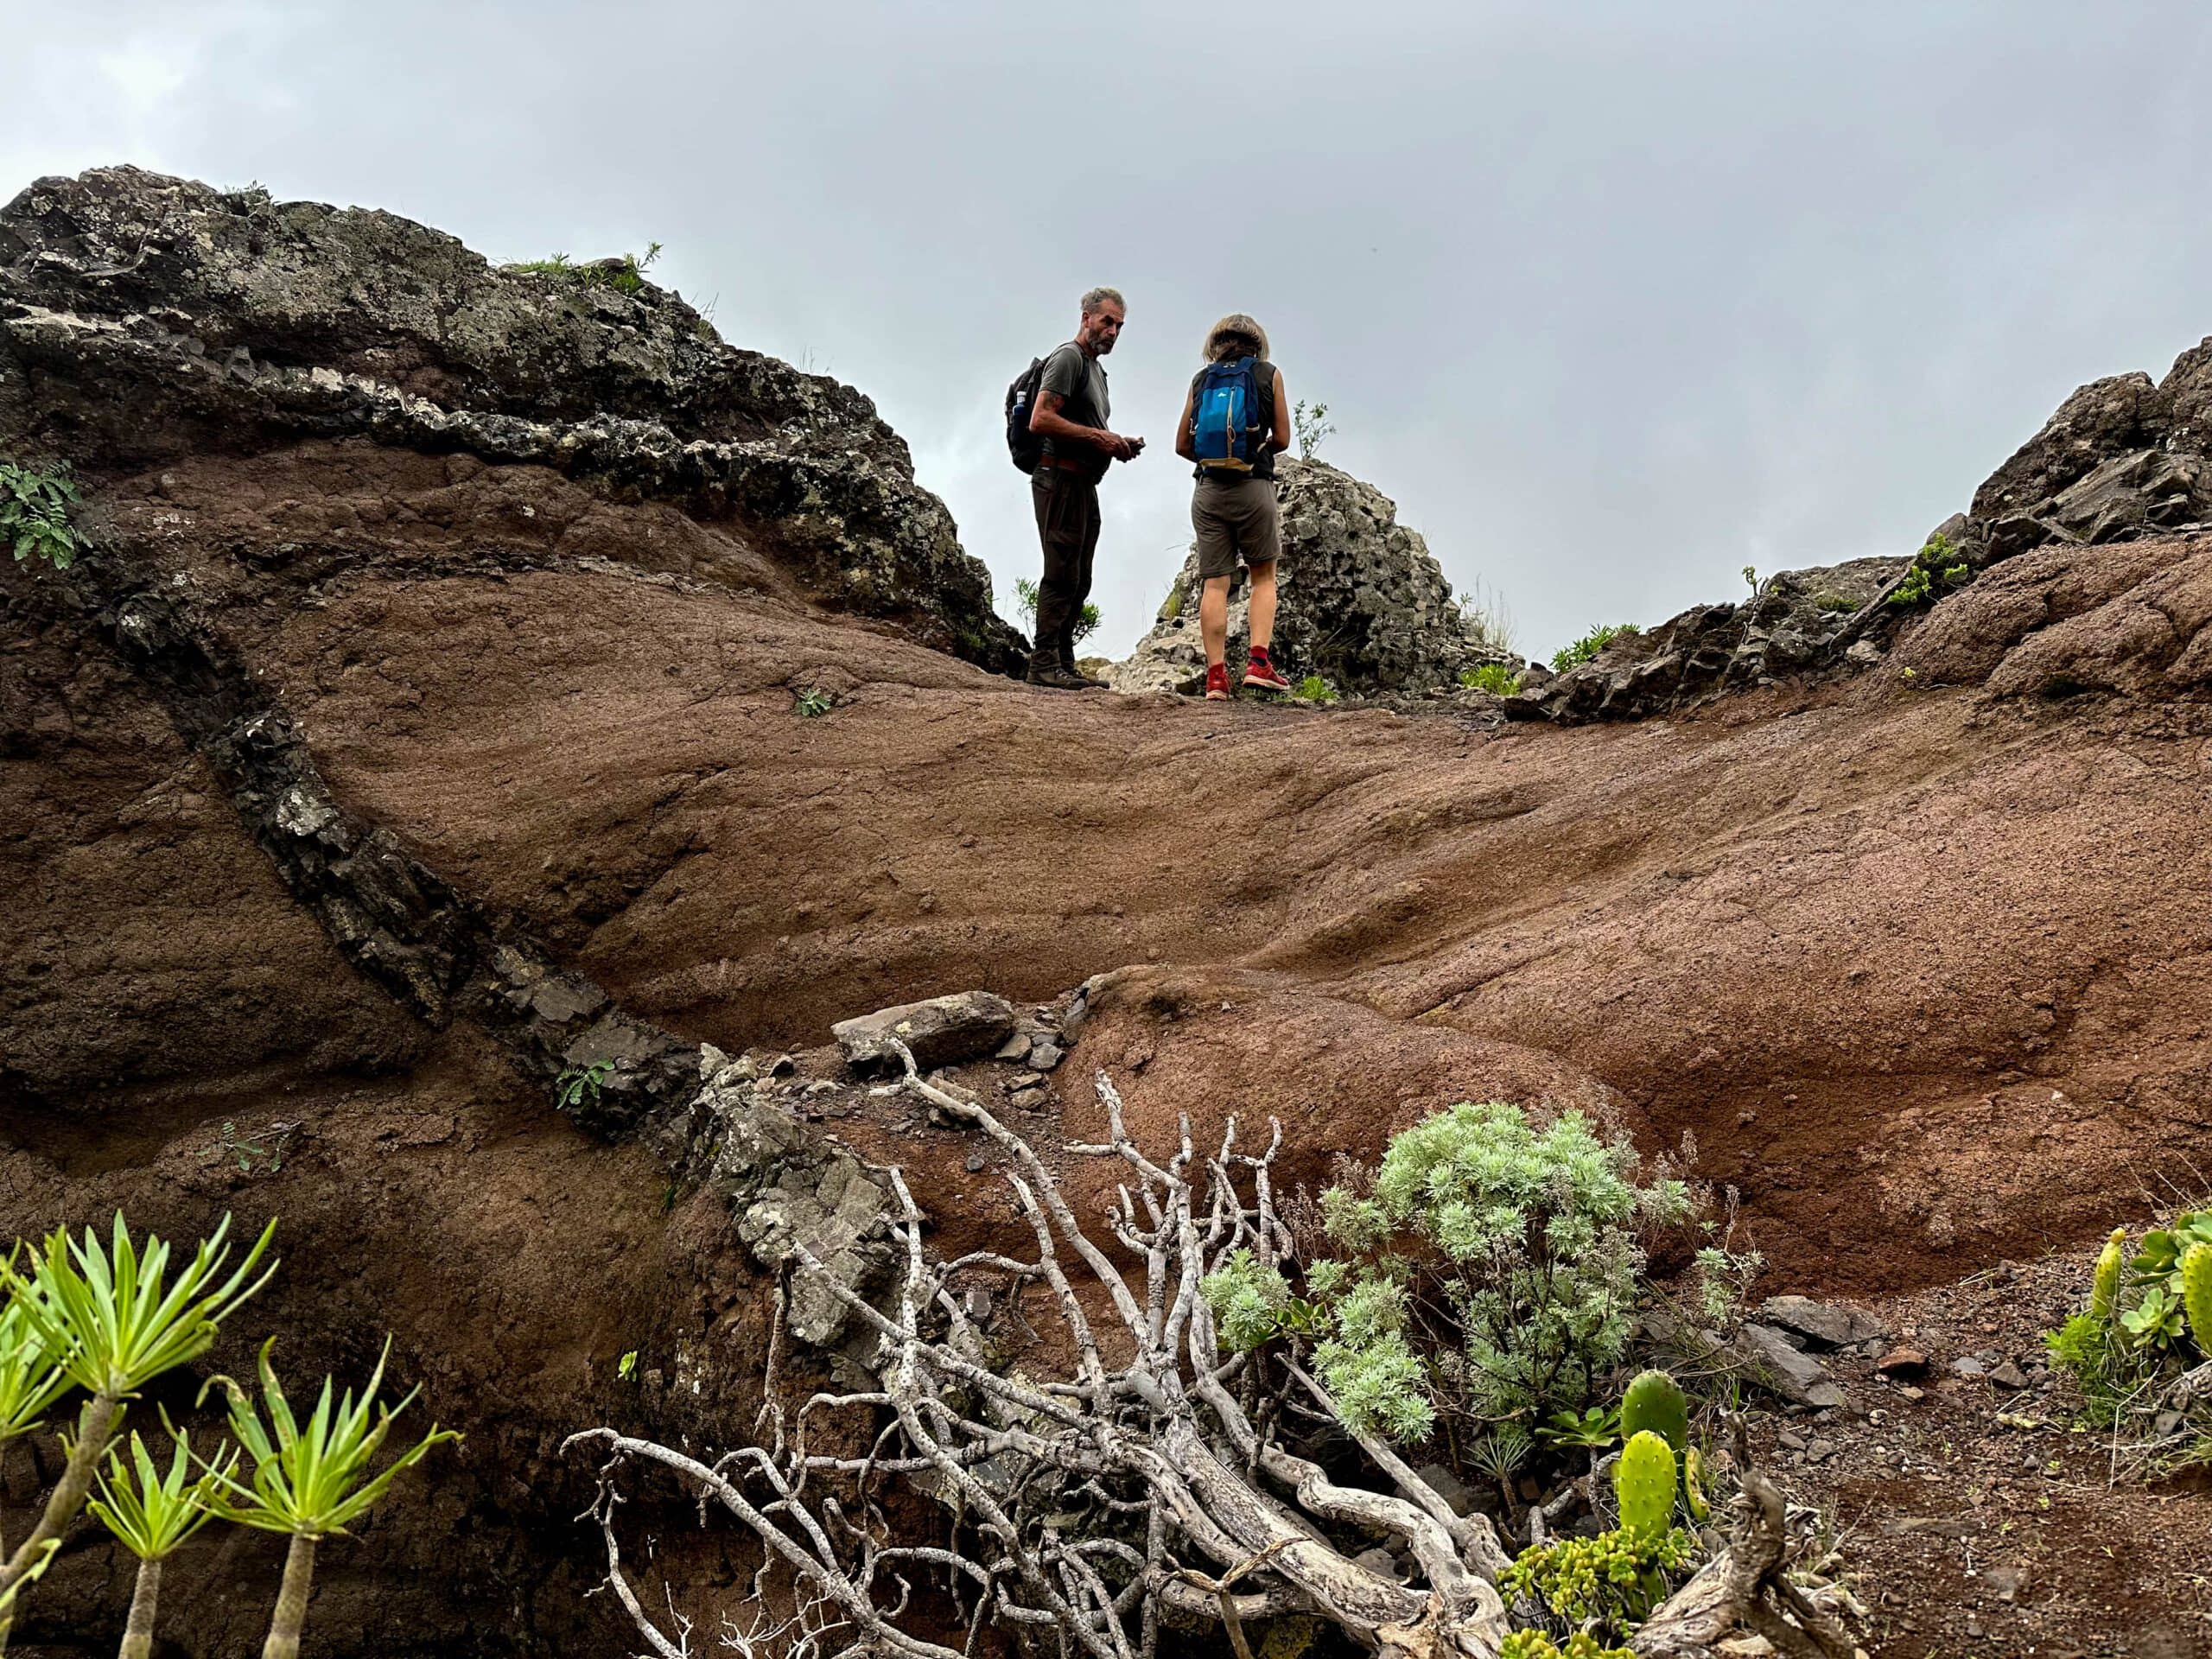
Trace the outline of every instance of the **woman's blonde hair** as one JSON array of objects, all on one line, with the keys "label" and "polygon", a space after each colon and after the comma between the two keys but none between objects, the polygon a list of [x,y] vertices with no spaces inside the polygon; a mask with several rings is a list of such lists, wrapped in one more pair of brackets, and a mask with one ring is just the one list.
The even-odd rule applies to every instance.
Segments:
[{"label": "woman's blonde hair", "polygon": [[1202,355],[1205,361],[1212,362],[1231,355],[1255,355],[1265,359],[1270,350],[1265,329],[1252,317],[1244,314],[1230,314],[1219,319],[1208,332]]}]

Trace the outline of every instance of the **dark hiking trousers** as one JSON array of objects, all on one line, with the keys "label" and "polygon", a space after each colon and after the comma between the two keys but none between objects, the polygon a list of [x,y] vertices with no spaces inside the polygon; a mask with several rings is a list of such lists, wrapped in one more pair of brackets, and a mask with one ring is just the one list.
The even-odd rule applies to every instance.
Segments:
[{"label": "dark hiking trousers", "polygon": [[1055,664],[1072,669],[1074,663],[1074,631],[1092,585],[1094,555],[1100,531],[1100,514],[1096,485],[1077,474],[1046,462],[1033,476],[1033,498],[1043,552],[1043,574],[1039,587],[1033,666],[1040,671]]}]

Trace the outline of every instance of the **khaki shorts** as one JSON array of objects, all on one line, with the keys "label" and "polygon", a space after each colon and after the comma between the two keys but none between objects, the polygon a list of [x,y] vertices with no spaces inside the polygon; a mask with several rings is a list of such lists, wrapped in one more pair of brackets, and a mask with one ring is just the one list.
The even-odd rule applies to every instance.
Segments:
[{"label": "khaki shorts", "polygon": [[1250,568],[1274,563],[1280,552],[1279,509],[1274,480],[1243,477],[1232,480],[1203,479],[1196,483],[1192,508],[1200,578],[1209,580],[1232,575],[1239,562]]}]

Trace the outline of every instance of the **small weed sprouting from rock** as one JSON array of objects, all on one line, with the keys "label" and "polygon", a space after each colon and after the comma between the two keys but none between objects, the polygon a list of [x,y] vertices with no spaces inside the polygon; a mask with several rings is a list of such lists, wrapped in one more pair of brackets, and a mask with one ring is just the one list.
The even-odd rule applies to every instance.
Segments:
[{"label": "small weed sprouting from rock", "polygon": [[1476,668],[1464,671],[1458,676],[1460,686],[1502,696],[1514,695],[1520,688],[1520,676],[1501,664],[1486,664]]},{"label": "small weed sprouting from rock", "polygon": [[619,1379],[625,1382],[634,1381],[639,1357],[637,1351],[632,1350],[622,1354],[617,1361],[616,1373]]},{"label": "small weed sprouting from rock", "polygon": [[1337,429],[1327,419],[1328,404],[1318,402],[1309,404],[1302,400],[1295,404],[1293,414],[1294,430],[1301,459],[1313,459],[1324,442]]},{"label": "small weed sprouting from rock", "polygon": [[226,1120],[216,1140],[199,1148],[198,1161],[206,1166],[219,1160],[233,1163],[240,1173],[276,1173],[283,1168],[286,1148],[299,1126],[296,1123],[272,1123],[266,1132],[252,1139],[239,1135],[234,1122]]},{"label": "small weed sprouting from rock", "polygon": [[832,711],[836,701],[830,692],[821,687],[809,687],[795,695],[792,709],[793,715],[804,719],[815,719],[822,717]]},{"label": "small weed sprouting from rock", "polygon": [[[1038,582],[1027,578],[1019,578],[1015,582],[1017,609],[1024,620],[1026,630],[1033,635],[1039,594]],[[1071,638],[1074,642],[1081,642],[1101,625],[1102,614],[1096,603],[1086,601],[1080,609]]]},{"label": "small weed sprouting from rock", "polygon": [[1338,692],[1325,677],[1319,674],[1309,674],[1303,677],[1293,690],[1292,696],[1298,701],[1318,705],[1332,704],[1338,700]]},{"label": "small weed sprouting from rock", "polygon": [[1955,545],[1940,531],[1934,533],[1917,553],[1903,582],[1889,595],[1888,603],[1901,606],[1928,602],[1966,583],[1972,575]]},{"label": "small weed sprouting from rock", "polygon": [[509,271],[551,277],[586,288],[604,288],[627,294],[637,294],[645,284],[645,274],[663,251],[663,244],[653,240],[643,256],[629,253],[579,264],[571,261],[565,253],[556,253],[548,259],[518,263],[503,268]]},{"label": "small weed sprouting from rock", "polygon": [[1580,638],[1555,652],[1551,659],[1554,669],[1560,672],[1593,659],[1615,639],[1634,636],[1640,632],[1637,624],[1596,626]]},{"label": "small weed sprouting from rock", "polygon": [[1834,613],[1853,612],[1859,608],[1857,602],[1847,594],[1831,591],[1825,591],[1815,595],[1813,601],[1816,609],[1823,613]]},{"label": "small weed sprouting from rock", "polygon": [[87,544],[71,520],[71,512],[81,495],[65,461],[41,471],[13,461],[0,461],[0,537],[10,543],[16,563],[42,556],[55,570],[68,570]]},{"label": "small weed sprouting from rock", "polygon": [[614,1061],[601,1058],[582,1067],[570,1066],[561,1073],[556,1084],[556,1102],[562,1110],[571,1112],[597,1108],[604,1080],[614,1071]]},{"label": "small weed sprouting from rock", "polygon": [[1472,645],[1493,652],[1518,654],[1512,617],[1502,594],[1478,580],[1472,587],[1462,588],[1454,595],[1466,635]]}]

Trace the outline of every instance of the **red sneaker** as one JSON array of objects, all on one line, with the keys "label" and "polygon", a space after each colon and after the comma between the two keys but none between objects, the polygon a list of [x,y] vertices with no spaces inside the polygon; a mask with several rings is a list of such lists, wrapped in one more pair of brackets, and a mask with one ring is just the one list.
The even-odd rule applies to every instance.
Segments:
[{"label": "red sneaker", "polygon": [[1206,678],[1205,699],[1211,701],[1229,701],[1231,696],[1226,663],[1209,664]]},{"label": "red sneaker", "polygon": [[1243,683],[1247,686],[1287,694],[1294,690],[1294,685],[1275,669],[1268,658],[1255,654],[1248,665],[1243,675]]}]

